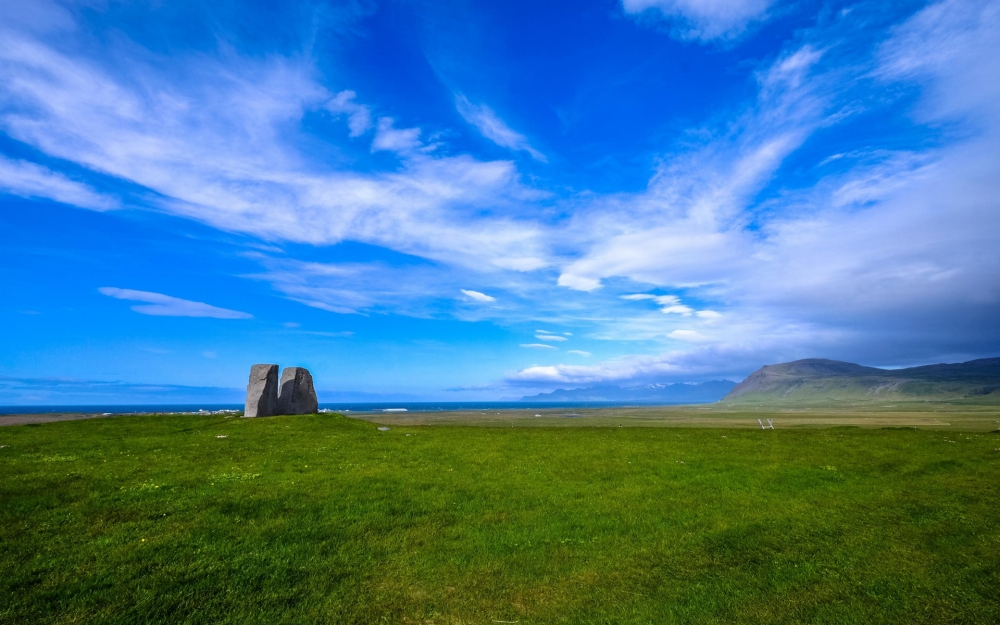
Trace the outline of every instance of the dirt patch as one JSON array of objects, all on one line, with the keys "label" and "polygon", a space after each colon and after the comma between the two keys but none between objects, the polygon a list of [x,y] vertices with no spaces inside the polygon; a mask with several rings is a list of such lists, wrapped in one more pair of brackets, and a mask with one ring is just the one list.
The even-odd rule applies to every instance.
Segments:
[{"label": "dirt patch", "polygon": [[38,424],[53,422],[85,419],[110,417],[115,415],[106,415],[99,413],[66,413],[32,414],[12,414],[0,415],[0,427],[7,426]]}]

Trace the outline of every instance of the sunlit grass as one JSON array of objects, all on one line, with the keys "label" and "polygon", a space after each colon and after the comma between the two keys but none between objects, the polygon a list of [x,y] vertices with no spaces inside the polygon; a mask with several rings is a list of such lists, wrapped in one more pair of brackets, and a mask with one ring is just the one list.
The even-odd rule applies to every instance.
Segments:
[{"label": "sunlit grass", "polygon": [[374,424],[335,416],[285,417],[253,420],[164,415],[0,428],[0,623],[411,623],[926,622],[999,622],[1000,611],[1000,435],[982,432],[835,429],[775,431],[679,428],[535,428],[396,427],[381,433]]}]

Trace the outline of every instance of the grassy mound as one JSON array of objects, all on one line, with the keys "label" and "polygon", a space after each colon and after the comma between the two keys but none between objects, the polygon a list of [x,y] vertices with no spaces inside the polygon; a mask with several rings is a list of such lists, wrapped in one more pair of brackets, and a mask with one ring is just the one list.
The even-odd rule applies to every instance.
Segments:
[{"label": "grassy mound", "polygon": [[643,623],[740,622],[757,623],[1000,622],[1000,434],[911,430],[728,430],[724,429],[395,427],[379,432],[374,424],[331,415],[250,420],[158,415],[0,428],[0,623]]}]

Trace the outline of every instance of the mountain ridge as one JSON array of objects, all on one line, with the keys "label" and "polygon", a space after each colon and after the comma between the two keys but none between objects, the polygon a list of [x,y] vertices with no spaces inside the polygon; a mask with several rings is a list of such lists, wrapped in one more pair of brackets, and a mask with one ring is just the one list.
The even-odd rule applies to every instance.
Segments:
[{"label": "mountain ridge", "polygon": [[827,359],[811,358],[761,367],[733,388],[721,401],[732,403],[758,401],[868,400],[889,398],[906,399],[986,399],[1000,403],[1000,358],[987,358],[958,363],[945,363],[898,369],[883,369]]}]

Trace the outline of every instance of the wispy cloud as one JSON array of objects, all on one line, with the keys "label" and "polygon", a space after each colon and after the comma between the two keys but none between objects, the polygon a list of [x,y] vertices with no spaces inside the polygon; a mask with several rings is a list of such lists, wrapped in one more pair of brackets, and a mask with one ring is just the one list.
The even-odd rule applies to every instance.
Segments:
[{"label": "wispy cloud", "polygon": [[100,194],[87,185],[70,179],[64,175],[50,170],[37,164],[21,160],[12,160],[0,156],[0,192],[28,198],[44,198],[83,208],[103,211],[117,208],[121,205],[116,198]]},{"label": "wispy cloud", "polygon": [[557,335],[549,334],[536,334],[535,338],[542,341],[553,342],[562,342],[568,340],[566,337]]},{"label": "wispy cloud", "polygon": [[421,128],[394,129],[394,119],[390,117],[383,117],[378,120],[376,133],[371,146],[372,151],[391,151],[401,153],[407,153],[421,146],[419,137],[421,132]]},{"label": "wispy cloud", "polygon": [[672,306],[667,306],[661,309],[661,312],[667,314],[679,314],[685,316],[690,316],[694,310],[689,307],[685,305],[670,305]]},{"label": "wispy cloud", "polygon": [[[759,353],[753,348],[710,345],[698,347],[693,350],[673,350],[655,355],[628,355],[589,365],[576,365],[562,364],[543,366],[531,366],[506,376],[505,381],[512,386],[546,387],[555,384],[574,384],[578,385],[631,382],[639,383],[651,381],[709,379],[727,375],[731,371],[752,370],[760,366]],[[726,359],[732,368],[728,370],[720,368],[718,364],[720,359]]]},{"label": "wispy cloud", "polygon": [[[273,56],[265,59],[196,57],[164,59],[152,54],[136,54],[134,42],[96,58],[72,44],[73,37],[48,39],[25,32],[0,29],[0,89],[9,96],[0,107],[0,128],[13,138],[52,156],[151,190],[154,208],[230,231],[247,233],[267,239],[329,245],[349,238],[468,267],[493,267],[530,271],[551,263],[551,256],[536,224],[504,214],[518,203],[545,195],[520,184],[513,162],[481,161],[466,155],[430,156],[420,142],[420,128],[396,128],[392,117],[379,118],[371,149],[397,152],[403,163],[386,171],[337,169],[309,160],[298,148],[300,120],[310,111],[334,108],[354,119],[354,131],[362,129],[362,105],[343,91],[334,96],[314,80],[315,71],[305,60]],[[82,203],[92,207],[111,207],[73,188]],[[128,65],[109,62],[109,58],[129,57]]]},{"label": "wispy cloud", "polygon": [[591,353],[586,351],[580,350],[568,350],[567,353],[572,354],[579,355],[585,357],[590,357]]},{"label": "wispy cloud", "polygon": [[545,344],[537,343],[531,343],[529,344],[522,344],[519,346],[523,348],[540,349],[556,349],[554,346]]},{"label": "wispy cloud", "polygon": [[693,313],[693,309],[680,303],[680,298],[673,295],[632,294],[621,296],[621,299],[633,301],[642,301],[646,300],[653,301],[662,307],[660,311],[666,314],[679,314],[685,316],[689,316]]},{"label": "wispy cloud", "polygon": [[248,313],[221,308],[204,303],[177,298],[157,293],[112,287],[102,287],[98,289],[101,294],[118,299],[143,302],[147,304],[131,306],[131,310],[143,314],[157,316],[206,317],[224,319],[248,319],[253,317]]},{"label": "wispy cloud", "polygon": [[621,296],[621,299],[632,301],[640,301],[649,300],[665,306],[675,304],[679,302],[679,297],[672,295],[635,294],[627,294]]},{"label": "wispy cloud", "polygon": [[457,110],[466,121],[475,127],[485,137],[500,146],[516,151],[524,151],[537,161],[547,162],[546,157],[532,146],[526,137],[510,128],[494,111],[485,105],[472,103],[463,95],[459,94],[455,96]]},{"label": "wispy cloud", "polygon": [[461,292],[468,298],[478,302],[488,303],[495,302],[496,298],[485,294],[478,291],[471,290],[461,289]]},{"label": "wispy cloud", "polygon": [[[679,288],[704,285],[725,279],[745,266],[754,252],[754,238],[745,228],[754,197],[773,177],[782,163],[821,123],[825,103],[813,91],[820,83],[805,80],[822,55],[806,44],[775,62],[759,74],[760,93],[756,106],[730,125],[729,132],[666,160],[658,169],[645,192],[637,195],[602,199],[576,217],[580,226],[606,234],[587,238],[595,242],[586,254],[563,267],[558,284],[577,290],[592,291],[601,288],[604,277],[626,277],[636,282]],[[644,293],[633,299],[648,299]]]},{"label": "wispy cloud", "polygon": [[356,93],[350,90],[343,90],[323,105],[329,112],[335,115],[347,115],[348,119],[349,135],[354,138],[363,134],[372,127],[370,108],[355,101]]},{"label": "wispy cloud", "polygon": [[703,40],[732,39],[742,34],[750,24],[766,19],[768,10],[776,1],[774,0],[623,0],[622,5],[626,13],[639,14],[648,11],[656,11],[666,18],[674,21],[674,32],[682,38]]},{"label": "wispy cloud", "polygon": [[[457,283],[499,278],[496,274],[478,274],[453,267],[444,267],[414,259],[404,265],[385,262],[351,262],[331,263],[309,262],[283,257],[260,254],[247,254],[266,268],[261,272],[244,276],[269,282],[275,290],[292,300],[314,308],[342,314],[388,313],[427,318],[438,316],[444,312],[469,320],[492,318],[504,314],[505,307],[494,305],[498,299],[480,291],[457,288]],[[497,281],[510,288],[510,281]],[[446,302],[452,304],[441,311]]]}]

